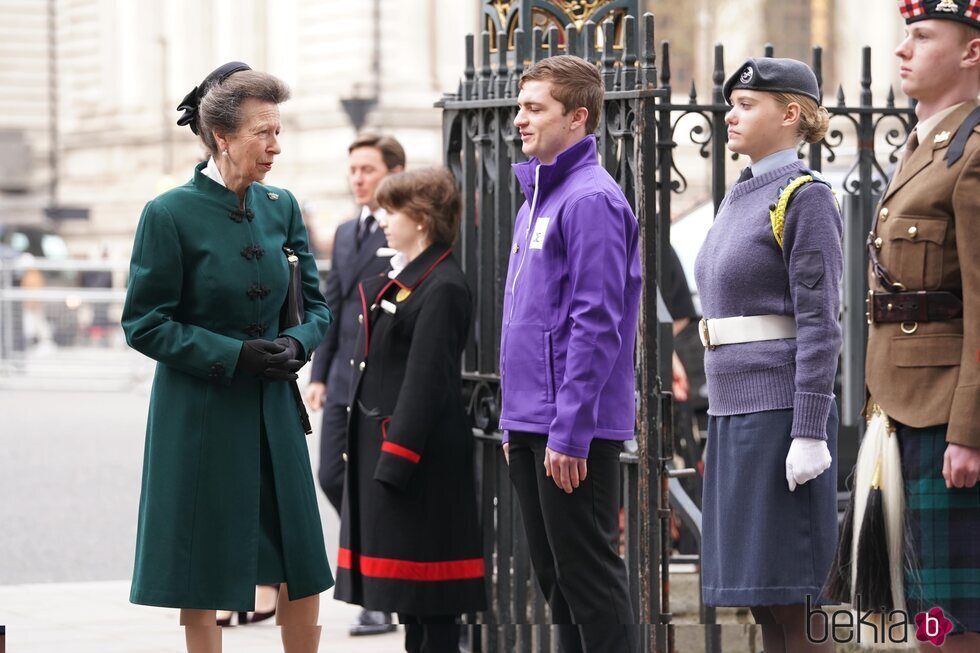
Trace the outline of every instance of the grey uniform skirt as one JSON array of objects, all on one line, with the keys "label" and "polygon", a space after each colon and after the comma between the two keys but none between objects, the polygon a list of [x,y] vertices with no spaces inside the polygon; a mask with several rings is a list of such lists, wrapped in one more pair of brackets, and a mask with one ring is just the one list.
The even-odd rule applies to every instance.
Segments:
[{"label": "grey uniform skirt", "polygon": [[808,595],[812,604],[821,602],[819,596],[835,553],[838,535],[837,512],[837,446],[838,412],[833,405],[827,424],[828,445],[833,459],[832,466],[820,476],[790,492],[786,482],[785,461],[791,442],[792,410],[777,410],[730,416],[710,416],[703,498],[702,581],[704,603],[713,606],[752,606],[804,604]]}]

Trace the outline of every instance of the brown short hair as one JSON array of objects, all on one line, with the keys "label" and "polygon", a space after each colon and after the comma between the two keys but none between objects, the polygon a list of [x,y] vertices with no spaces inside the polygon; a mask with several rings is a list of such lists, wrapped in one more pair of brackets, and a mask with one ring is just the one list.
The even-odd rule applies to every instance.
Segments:
[{"label": "brown short hair", "polygon": [[818,142],[825,136],[829,126],[830,115],[827,109],[808,96],[794,93],[771,92],[776,101],[783,106],[787,106],[791,103],[797,103],[800,107],[800,117],[798,129],[798,136],[810,144]]},{"label": "brown short hair", "polygon": [[960,28],[962,37],[961,43],[964,45],[975,39],[980,38],[980,28],[975,27],[962,23],[957,22],[956,25]]},{"label": "brown short hair", "polygon": [[397,167],[404,167],[406,162],[406,155],[403,147],[395,138],[372,133],[362,133],[352,142],[348,149],[349,154],[356,149],[364,147],[372,147],[378,149],[387,168],[391,170]]},{"label": "brown short hair", "polygon": [[518,88],[522,89],[524,84],[529,81],[548,81],[552,83],[552,97],[563,105],[565,114],[582,106],[589,112],[585,127],[588,134],[594,133],[598,125],[604,98],[604,87],[596,66],[579,57],[568,55],[560,55],[543,59],[524,72],[518,82]]},{"label": "brown short hair", "polygon": [[376,199],[379,205],[386,210],[400,212],[427,229],[430,239],[433,243],[452,244],[455,240],[459,230],[461,215],[461,198],[455,179],[449,170],[443,167],[430,167],[389,175],[381,181],[376,192]]},{"label": "brown short hair", "polygon": [[213,134],[214,130],[228,134],[235,134],[241,126],[241,103],[248,98],[256,98],[260,100],[280,104],[289,99],[291,94],[289,87],[283,81],[268,73],[252,70],[242,70],[231,75],[219,84],[211,84],[201,99],[198,118],[200,138],[212,155],[217,155],[219,149]]}]

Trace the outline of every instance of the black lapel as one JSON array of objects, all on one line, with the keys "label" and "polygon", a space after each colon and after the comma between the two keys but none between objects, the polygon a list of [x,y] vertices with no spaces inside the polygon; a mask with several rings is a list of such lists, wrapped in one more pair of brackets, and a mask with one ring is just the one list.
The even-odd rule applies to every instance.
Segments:
[{"label": "black lapel", "polygon": [[359,278],[362,271],[372,263],[377,257],[377,250],[387,245],[383,230],[378,226],[372,234],[368,235],[357,252],[353,267]]}]

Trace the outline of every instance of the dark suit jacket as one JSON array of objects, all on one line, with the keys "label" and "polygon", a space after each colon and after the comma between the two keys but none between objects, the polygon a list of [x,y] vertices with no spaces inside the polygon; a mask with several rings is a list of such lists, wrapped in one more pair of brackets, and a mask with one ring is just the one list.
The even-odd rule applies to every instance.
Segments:
[{"label": "dark suit jacket", "polygon": [[311,369],[311,381],[325,383],[327,387],[327,402],[346,404],[349,397],[351,377],[350,359],[354,358],[353,349],[358,333],[358,315],[363,313],[357,288],[358,282],[366,278],[377,276],[389,269],[390,257],[377,257],[377,249],[386,246],[386,239],[380,226],[364,242],[359,250],[356,244],[358,217],[341,224],[336,231],[333,246],[330,272],[327,279],[325,298],[334,316],[334,321],[324,339],[315,351]]}]

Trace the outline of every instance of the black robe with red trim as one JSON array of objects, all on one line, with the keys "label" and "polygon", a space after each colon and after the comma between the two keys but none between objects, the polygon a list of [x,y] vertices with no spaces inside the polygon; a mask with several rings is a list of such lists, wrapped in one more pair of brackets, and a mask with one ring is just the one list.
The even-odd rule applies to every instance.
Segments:
[{"label": "black robe with red trim", "polygon": [[392,280],[383,275],[360,283],[364,319],[355,352],[347,451],[347,464],[335,598],[371,609],[415,615],[449,615],[480,611],[486,608],[485,572],[476,496],[472,430],[463,405],[461,385],[461,359],[471,322],[471,296],[463,273],[448,247],[433,244]]}]

